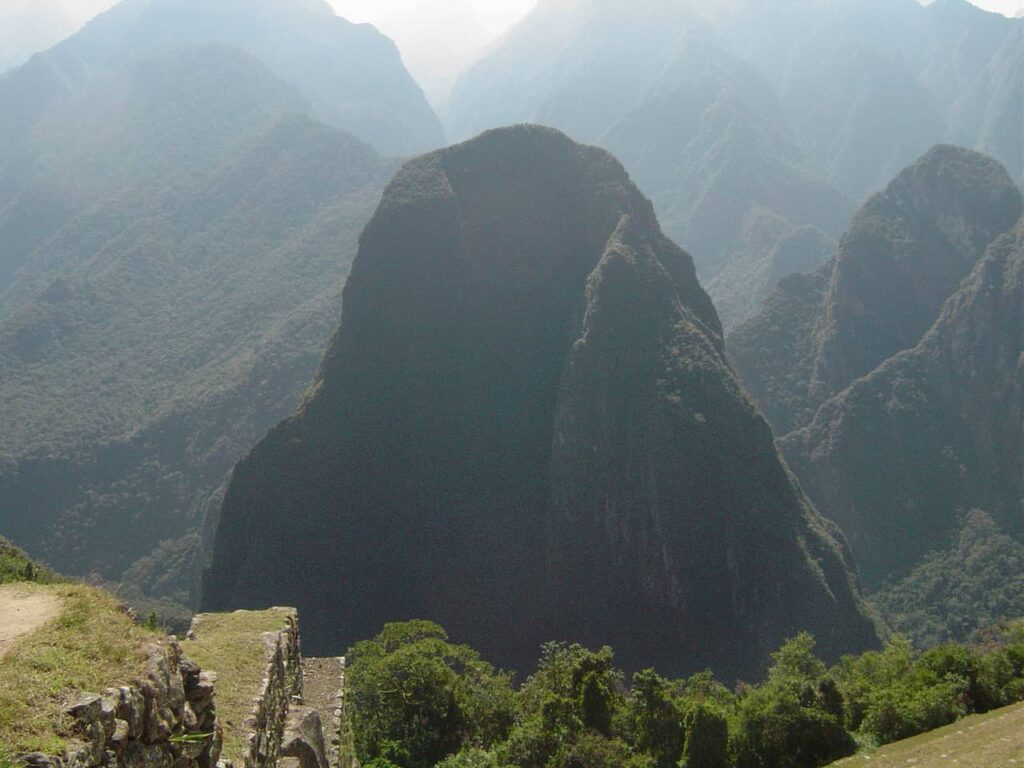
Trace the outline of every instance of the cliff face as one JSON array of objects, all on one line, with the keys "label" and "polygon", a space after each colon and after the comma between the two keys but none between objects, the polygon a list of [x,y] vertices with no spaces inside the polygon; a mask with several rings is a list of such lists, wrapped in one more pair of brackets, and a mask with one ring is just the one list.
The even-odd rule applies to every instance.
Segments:
[{"label": "cliff face", "polygon": [[808,493],[846,532],[866,579],[876,583],[890,574],[904,574],[927,552],[944,547],[958,525],[957,514],[974,507],[990,510],[1016,535],[1020,535],[1024,497],[1024,394],[1021,389],[1024,340],[1024,223],[992,244],[967,281],[946,303],[936,323],[915,348],[895,356],[822,406],[809,426],[786,437],[780,446]]},{"label": "cliff face", "polygon": [[1014,225],[1022,210],[1021,194],[1000,164],[978,153],[950,146],[937,146],[904,171],[883,192],[871,198],[855,216],[832,262],[813,275],[784,280],[760,314],[739,327],[730,338],[730,359],[780,435],[809,422],[820,405],[896,353],[915,346],[939,314],[943,304],[973,268],[989,243]]},{"label": "cliff face", "polygon": [[662,235],[651,208],[613,157],[546,129],[517,126],[412,161],[395,177],[366,231],[345,292],[342,322],[305,404],[237,466],[224,502],[203,600],[205,608],[296,602],[307,617],[307,647],[336,651],[377,631],[384,620],[431,617],[502,663],[527,664],[545,638],[614,643],[628,666],[649,662],[677,672],[712,665],[725,674],[753,672],[782,637],[809,628],[831,655],[874,643],[840,545],[786,473],[774,449],[769,429],[724,362],[719,321],[687,255]]}]

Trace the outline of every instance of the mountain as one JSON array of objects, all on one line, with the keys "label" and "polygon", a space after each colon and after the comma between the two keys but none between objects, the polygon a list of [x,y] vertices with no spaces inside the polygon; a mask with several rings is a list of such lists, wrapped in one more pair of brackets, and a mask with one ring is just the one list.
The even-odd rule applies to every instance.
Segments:
[{"label": "mountain", "polygon": [[365,140],[383,154],[413,154],[440,145],[443,138],[439,121],[403,65],[396,46],[370,25],[355,25],[337,16],[325,0],[124,0],[69,39],[0,79],[0,104],[4,104],[6,117],[0,118],[0,167],[20,153],[38,121],[70,100],[79,99],[95,80],[134,61],[147,59],[182,46],[217,44],[233,46],[264,62],[275,76],[300,90],[318,120]]},{"label": "mountain", "polygon": [[870,200],[857,212],[832,261],[814,273],[786,278],[756,317],[739,326],[730,337],[730,361],[780,436],[809,422],[820,405],[897,353],[915,346],[937,317],[944,303],[970,272],[991,241],[1014,225],[1022,211],[1021,193],[998,162],[969,150],[944,145],[933,148]]},{"label": "mountain", "polygon": [[993,243],[960,289],[946,303],[936,322],[917,346],[896,355],[825,403],[809,425],[783,438],[780,448],[811,498],[845,531],[866,581],[876,584],[889,575],[905,575],[927,551],[943,548],[958,528],[957,515],[973,508],[985,509],[1014,536],[1022,535],[1024,487],[1024,394],[1021,389],[1024,337],[1024,221]]},{"label": "mountain", "polygon": [[712,666],[728,676],[760,669],[780,639],[809,628],[830,656],[875,643],[837,532],[819,517],[778,458],[769,429],[725,362],[719,321],[688,256],[661,233],[652,207],[606,151],[578,145],[552,129],[519,125],[408,162],[392,181],[365,232],[345,290],[341,323],[303,405],[236,466],[225,496],[201,603],[207,608],[296,603],[305,614],[305,647],[335,653],[395,618],[433,618],[501,663],[525,666],[547,637],[614,644],[626,666],[653,663],[674,672]]},{"label": "mountain", "polygon": [[834,245],[828,236],[838,237],[848,219],[850,202],[829,185],[816,180],[814,168],[806,164],[788,129],[785,114],[770,88],[750,66],[694,32],[652,86],[647,99],[623,117],[603,136],[600,143],[620,157],[640,186],[659,203],[659,217],[671,237],[687,243],[727,328],[751,315],[774,288],[779,276],[779,260],[786,261],[787,241],[801,227],[815,229],[827,246],[802,250],[807,268],[816,267],[829,256]]},{"label": "mountain", "polygon": [[73,31],[72,23],[59,0],[11,0],[0,6],[0,73],[24,64],[32,54],[42,51],[57,43]]},{"label": "mountain", "polygon": [[714,4],[669,0],[544,0],[498,46],[460,79],[445,118],[451,136],[464,139],[482,130],[516,122],[542,122],[564,131],[577,140],[595,142],[619,156],[642,189],[651,196],[667,233],[690,250],[728,330],[751,316],[774,287],[778,274],[772,262],[788,237],[804,227],[816,227],[826,239],[838,239],[859,203],[935,144],[948,140],[993,154],[1019,183],[1024,177],[1024,95],[1019,64],[1024,23],[982,11],[963,0],[943,0],[924,9],[914,0],[794,0],[785,4],[748,0]]},{"label": "mountain", "polygon": [[135,589],[185,602],[190,598],[188,564],[196,549],[205,503],[238,458],[271,426],[292,411],[312,376],[337,318],[340,294],[360,232],[396,166],[361,141],[300,114],[309,108],[297,90],[274,77],[264,65],[236,48],[205,44],[163,53],[97,80],[85,97],[39,125],[49,151],[32,157],[32,174],[0,220],[0,231],[24,235],[23,255],[0,286],[0,531],[61,571],[117,583],[128,570]]},{"label": "mountain", "polygon": [[775,284],[715,278],[721,273],[773,272],[767,264],[779,243],[801,226],[817,227],[827,237],[838,238],[854,204],[822,179],[825,173],[806,160],[771,87],[747,61],[721,48],[713,25],[694,4],[654,0],[628,4],[614,0],[546,0],[506,37],[503,45],[463,76],[455,91],[448,117],[449,132],[462,138],[483,129],[520,121],[545,123],[565,131],[575,139],[596,142],[622,159],[641,187],[652,197],[667,234],[691,250],[728,327],[747,318]]}]

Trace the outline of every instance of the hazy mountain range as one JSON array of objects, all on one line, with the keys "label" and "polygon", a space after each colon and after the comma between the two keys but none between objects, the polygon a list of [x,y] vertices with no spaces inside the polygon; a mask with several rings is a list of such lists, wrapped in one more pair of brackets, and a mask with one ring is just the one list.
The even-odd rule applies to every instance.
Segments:
[{"label": "hazy mountain range", "polygon": [[926,637],[962,636],[999,611],[1002,571],[977,569],[958,582],[981,610],[937,627],[937,605],[963,605],[953,586],[913,619],[905,609],[936,580],[936,550],[966,564],[978,548],[1015,556],[1003,539],[1021,535],[1021,182],[1024,177],[1024,24],[955,0],[828,0],[700,2],[693,0],[544,0],[461,77],[440,120],[389,39],[371,26],[342,20],[324,0],[125,0],[70,37],[0,76],[0,533],[60,570],[122,584],[130,592],[195,607],[204,566],[207,607],[299,603],[312,647],[333,654],[392,620],[429,614],[500,661],[534,660],[537,642],[558,636],[614,644],[629,664],[755,674],[784,637],[812,628],[826,656],[871,646],[878,638],[863,609],[857,569],[892,623]]},{"label": "hazy mountain range", "polygon": [[695,253],[698,268],[729,328],[752,314],[780,274],[775,263],[793,231],[811,225],[828,238],[838,238],[858,202],[935,143],[949,139],[992,155],[1005,164],[1018,183],[1024,176],[1021,116],[1024,112],[1024,87],[1020,65],[1024,27],[1020,21],[982,11],[963,0],[941,0],[924,8],[912,0],[765,3],[752,0],[713,4],[667,0],[545,0],[508,34],[500,47],[462,76],[447,114],[450,138],[462,138],[489,127],[523,121],[550,124],[583,141],[596,142],[617,152],[642,187],[650,192],[668,234]]},{"label": "hazy mountain range", "polygon": [[857,214],[834,259],[816,272],[786,278],[760,314],[740,327],[729,339],[730,359],[777,430],[785,457],[822,513],[841,524],[866,580],[876,587],[892,575],[905,575],[925,553],[944,546],[956,530],[958,515],[977,507],[988,511],[1016,535],[1020,535],[1024,440],[1022,436],[1021,333],[1024,309],[1021,293],[1021,194],[1002,167],[988,157],[949,146],[934,148],[872,199]]}]

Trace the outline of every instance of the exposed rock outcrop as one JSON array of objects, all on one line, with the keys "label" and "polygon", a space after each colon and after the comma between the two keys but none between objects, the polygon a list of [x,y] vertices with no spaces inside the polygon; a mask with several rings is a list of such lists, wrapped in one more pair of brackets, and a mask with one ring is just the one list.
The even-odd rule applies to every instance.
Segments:
[{"label": "exposed rock outcrop", "polygon": [[392,182],[366,231],[345,292],[343,320],[301,411],[278,427],[237,467],[227,492],[203,600],[204,608],[289,602],[304,612],[306,647],[337,651],[397,618],[430,617],[501,664],[528,665],[542,641],[555,638],[614,644],[627,667],[650,663],[673,673],[712,666],[724,676],[755,673],[782,639],[804,628],[815,633],[826,656],[861,649],[876,642],[837,535],[816,513],[778,459],[768,427],[725,363],[719,321],[687,255],[662,234],[651,207],[610,154],[578,145],[553,130],[520,125],[409,162]]}]

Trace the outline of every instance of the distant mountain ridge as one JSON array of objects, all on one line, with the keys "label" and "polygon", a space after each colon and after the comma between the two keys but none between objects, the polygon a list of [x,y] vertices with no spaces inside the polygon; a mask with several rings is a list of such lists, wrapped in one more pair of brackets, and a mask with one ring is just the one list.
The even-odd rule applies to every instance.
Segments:
[{"label": "distant mountain ridge", "polygon": [[332,653],[399,616],[435,618],[503,664],[525,663],[548,636],[615,646],[626,666],[653,663],[678,672],[712,666],[727,676],[759,669],[779,639],[809,628],[829,656],[876,643],[839,538],[810,506],[778,458],[769,430],[724,361],[719,321],[688,256],[662,234],[650,205],[611,156],[545,128],[521,126],[486,133],[472,141],[410,161],[394,178],[365,233],[345,292],[342,321],[299,413],[277,426],[236,468],[226,493],[203,591],[203,608],[296,602],[304,609],[307,646]]},{"label": "distant mountain ridge", "polygon": [[758,315],[736,329],[729,342],[730,360],[780,436],[808,422],[821,404],[898,352],[914,347],[937,317],[941,307],[980,258],[988,244],[1015,224],[1022,211],[1022,194],[999,163],[981,154],[950,146],[935,147],[899,175],[883,192],[874,196],[856,214],[833,259],[815,273],[786,278]]},{"label": "distant mountain ridge", "polygon": [[340,295],[358,236],[395,166],[362,141],[311,120],[303,97],[250,56],[226,45],[202,44],[160,54],[96,82],[87,95],[46,122],[31,178],[0,215],[4,247],[20,245],[6,234],[21,233],[23,254],[0,286],[0,529],[40,558],[67,572],[116,583],[132,568],[133,588],[188,602],[190,560],[195,554],[206,503],[237,458],[271,425],[292,411],[315,369],[338,314]]},{"label": "distant mountain ridge", "polygon": [[0,101],[13,106],[6,119],[0,119],[0,135],[9,146],[52,107],[79,94],[97,78],[132,61],[144,60],[177,47],[210,43],[234,46],[262,61],[275,76],[300,90],[317,119],[369,142],[382,154],[401,155],[421,152],[444,142],[440,123],[404,66],[395,45],[370,25],[355,25],[337,16],[326,0],[123,0],[72,37],[0,79]]},{"label": "distant mountain ridge", "polygon": [[1024,395],[1021,385],[1024,338],[1024,222],[992,244],[962,288],[948,300],[934,326],[914,348],[893,357],[822,406],[808,426],[785,437],[779,446],[810,496],[846,532],[866,580],[876,585],[887,576],[907,574],[923,554],[943,546],[957,527],[957,516],[973,508],[987,509],[1016,538],[1024,532]]},{"label": "distant mountain ridge", "polygon": [[783,280],[762,311],[728,337],[732,364],[774,426],[787,461],[820,511],[845,531],[867,585],[878,588],[887,578],[905,576],[923,554],[946,546],[961,515],[974,508],[985,509],[1016,536],[1022,519],[1022,392],[1020,386],[1021,327],[1024,321],[1020,292],[1021,193],[997,161],[962,148],[938,146],[899,175],[884,191],[867,202],[855,218],[834,259],[814,273],[793,275]]},{"label": "distant mountain ridge", "polygon": [[1005,164],[1016,183],[1024,180],[1024,88],[1019,65],[1024,23],[982,11],[963,0],[946,0],[923,8],[914,0],[763,3],[753,0],[724,4],[651,0],[545,0],[505,37],[504,43],[462,77],[445,119],[451,136],[464,139],[481,130],[519,121],[544,123],[614,151],[653,199],[667,233],[690,250],[729,329],[752,316],[780,273],[770,264],[785,240],[802,227],[815,227],[827,240],[837,240],[858,203],[935,144],[948,140],[989,153]]}]

